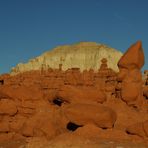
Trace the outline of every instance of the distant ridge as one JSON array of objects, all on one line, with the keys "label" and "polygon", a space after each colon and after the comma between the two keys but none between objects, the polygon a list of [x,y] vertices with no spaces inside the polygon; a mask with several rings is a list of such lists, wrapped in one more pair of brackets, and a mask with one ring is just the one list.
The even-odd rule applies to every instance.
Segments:
[{"label": "distant ridge", "polygon": [[40,70],[43,68],[45,69],[52,68],[54,69],[59,68],[59,64],[60,64],[64,65],[62,67],[63,70],[67,70],[69,68],[77,67],[78,69],[79,67],[82,72],[85,69],[94,69],[96,72],[100,66],[102,57],[103,58],[106,58],[108,61],[108,67],[114,69],[112,70],[118,71],[117,63],[120,58],[122,55],[123,54],[119,51],[104,44],[100,44],[93,42],[81,42],[74,44],[70,45],[66,45],[58,46],[57,47],[42,54],[42,55],[35,58],[31,59],[26,63],[20,63],[15,67],[12,68],[10,73],[13,75],[28,71],[35,70]]}]

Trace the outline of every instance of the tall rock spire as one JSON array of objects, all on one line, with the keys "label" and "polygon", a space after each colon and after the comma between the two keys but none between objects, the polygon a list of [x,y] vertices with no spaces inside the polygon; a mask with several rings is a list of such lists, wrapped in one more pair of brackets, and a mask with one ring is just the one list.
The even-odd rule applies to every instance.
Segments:
[{"label": "tall rock spire", "polygon": [[142,47],[142,45],[141,41],[138,41],[129,48],[121,58],[118,63],[119,71],[118,79],[120,82],[118,83],[121,83],[121,92],[122,100],[126,102],[127,104],[132,106],[139,107],[142,105],[144,98],[143,100],[142,87],[142,75],[140,71],[140,70],[144,64],[144,55]]}]

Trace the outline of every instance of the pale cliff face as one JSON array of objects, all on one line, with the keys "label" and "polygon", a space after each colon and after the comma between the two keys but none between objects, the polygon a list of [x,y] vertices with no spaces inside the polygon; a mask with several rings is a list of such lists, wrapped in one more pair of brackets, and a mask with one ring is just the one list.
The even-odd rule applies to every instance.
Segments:
[{"label": "pale cliff face", "polygon": [[94,69],[96,72],[99,68],[101,63],[101,59],[105,57],[108,61],[108,67],[114,69],[112,70],[118,71],[118,69],[117,64],[122,55],[122,53],[121,52],[102,44],[98,44],[93,42],[79,42],[81,43],[70,45],[60,46],[53,49],[44,53],[40,56],[33,59],[29,60],[29,62],[24,64],[21,63],[17,65],[18,66],[12,68],[11,73],[12,75],[32,70],[38,70],[51,68],[56,69],[54,68],[59,68],[59,64],[60,64],[64,65],[62,67],[63,70],[67,70],[69,68],[79,67],[82,72],[85,69]]}]

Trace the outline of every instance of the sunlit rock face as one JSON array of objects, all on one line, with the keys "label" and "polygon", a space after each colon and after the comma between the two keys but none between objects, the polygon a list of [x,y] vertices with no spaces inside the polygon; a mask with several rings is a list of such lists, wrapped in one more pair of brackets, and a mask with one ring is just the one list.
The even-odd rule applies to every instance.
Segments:
[{"label": "sunlit rock face", "polygon": [[112,70],[118,71],[117,63],[121,57],[122,55],[122,53],[121,52],[107,46],[103,44],[98,44],[94,42],[80,42],[80,43],[69,45],[59,46],[42,54],[42,55],[28,61],[30,62],[26,63],[19,63],[15,68],[14,66],[11,70],[11,74],[13,75],[24,72],[34,70],[39,70],[43,69],[46,70],[50,68],[57,69],[55,68],[59,68],[59,64],[62,64],[62,68],[63,70],[67,70],[69,68],[78,67],[82,71],[88,69],[86,70],[92,69],[96,71],[98,70],[101,64],[101,60],[102,58],[106,58],[108,62],[108,67],[114,69]]},{"label": "sunlit rock face", "polygon": [[120,71],[118,77],[119,81],[121,82],[121,86],[122,92],[121,90],[122,100],[123,100],[128,104],[135,106],[137,106],[137,107],[141,105],[143,101],[142,84],[142,75],[140,70],[144,64],[145,63],[144,54],[141,41],[139,41],[137,42],[131,46],[121,58],[118,63],[118,64]]},{"label": "sunlit rock face", "polygon": [[[109,68],[109,62],[106,58],[102,57],[100,61],[98,60],[101,64],[100,68],[96,71],[92,69],[85,69],[82,73],[78,67],[72,67],[65,71],[63,69],[63,64],[59,64],[59,68],[50,68],[47,70],[45,65],[39,70],[33,70],[15,75],[5,74],[0,76],[0,142],[11,141],[23,140],[28,143],[28,140],[33,140],[37,139],[41,140],[41,145],[43,145],[42,139],[55,143],[61,142],[65,143],[66,139],[70,142],[74,139],[78,138],[80,140],[84,138],[86,144],[86,138],[90,141],[94,139],[93,143],[102,139],[112,141],[134,141],[136,145],[138,141],[143,143],[147,142],[148,134],[148,87],[147,83],[142,81],[142,75],[140,71],[144,63],[144,55],[142,47],[142,43],[138,41],[130,47],[120,59],[118,63],[119,68],[119,72],[114,71],[113,69]],[[73,144],[69,143],[65,147],[73,146]],[[31,147],[39,147],[37,145]]]}]

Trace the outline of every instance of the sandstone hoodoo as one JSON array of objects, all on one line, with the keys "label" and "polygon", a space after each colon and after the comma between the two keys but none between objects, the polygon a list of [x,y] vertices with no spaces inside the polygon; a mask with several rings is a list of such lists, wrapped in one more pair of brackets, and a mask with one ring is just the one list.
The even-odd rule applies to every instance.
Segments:
[{"label": "sandstone hoodoo", "polygon": [[142,105],[143,100],[142,83],[142,75],[140,71],[140,70],[144,64],[144,55],[142,47],[142,44],[139,40],[137,43],[133,44],[121,58],[118,63],[119,69],[120,71],[118,77],[119,80],[122,84],[122,88],[121,95],[123,100],[130,105],[132,105],[137,106]]},{"label": "sandstone hoodoo", "polygon": [[148,76],[146,70],[143,80],[140,70],[144,64],[144,53],[142,48],[142,44],[139,40],[129,48],[123,55],[117,51],[104,45],[93,43],[81,43],[68,46],[61,46],[54,49],[53,51],[47,52],[41,56],[36,58],[25,64],[19,64],[12,70],[11,74],[0,75],[0,104],[0,142],[8,141],[21,140],[29,142],[35,147],[39,146],[36,142],[41,143],[46,140],[47,147],[52,145],[62,143],[63,144],[73,145],[75,141],[79,142],[88,140],[94,144],[101,140],[129,142],[148,144],[148,85],[147,80]]}]

